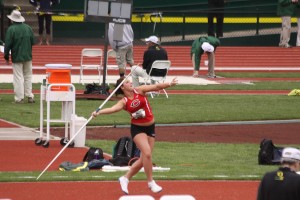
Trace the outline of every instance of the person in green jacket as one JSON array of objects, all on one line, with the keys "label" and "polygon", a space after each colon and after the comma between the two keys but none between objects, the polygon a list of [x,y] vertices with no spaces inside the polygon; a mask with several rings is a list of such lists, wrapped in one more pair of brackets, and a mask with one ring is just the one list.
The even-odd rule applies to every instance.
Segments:
[{"label": "person in green jacket", "polygon": [[28,99],[28,103],[35,103],[34,98],[32,91],[32,47],[34,43],[34,35],[31,27],[24,23],[25,19],[18,10],[13,10],[11,14],[6,16],[12,21],[12,24],[7,30],[5,38],[4,57],[8,66],[9,62],[9,57],[11,56],[12,65],[13,71],[13,84],[15,96],[14,97],[15,103],[23,103],[25,95]]},{"label": "person in green jacket", "polygon": [[194,69],[193,77],[199,77],[199,71],[200,67],[201,57],[204,53],[206,53],[208,57],[208,72],[207,77],[210,78],[216,78],[215,71],[214,73],[215,60],[215,56],[216,48],[221,45],[220,44],[220,40],[217,38],[212,36],[209,36],[205,37],[201,37],[197,39],[192,43],[191,54],[192,61]]},{"label": "person in green jacket", "polygon": [[292,46],[289,44],[291,32],[291,17],[294,13],[296,6],[296,2],[297,4],[298,0],[278,0],[277,13],[277,15],[281,17],[282,21],[282,28],[281,32],[280,37],[279,47],[287,48],[291,48]]}]

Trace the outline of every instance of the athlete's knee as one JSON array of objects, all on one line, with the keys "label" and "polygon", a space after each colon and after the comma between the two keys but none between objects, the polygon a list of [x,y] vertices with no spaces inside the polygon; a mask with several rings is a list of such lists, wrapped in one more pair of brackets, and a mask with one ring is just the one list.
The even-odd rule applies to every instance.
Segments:
[{"label": "athlete's knee", "polygon": [[151,151],[145,151],[147,152],[143,152],[143,158],[147,159],[151,159],[152,157]]}]

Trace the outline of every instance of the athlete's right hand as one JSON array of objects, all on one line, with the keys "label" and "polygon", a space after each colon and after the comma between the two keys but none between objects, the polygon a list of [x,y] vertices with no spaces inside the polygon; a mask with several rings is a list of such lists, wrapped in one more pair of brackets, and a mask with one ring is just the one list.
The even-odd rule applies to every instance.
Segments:
[{"label": "athlete's right hand", "polygon": [[99,115],[97,111],[94,111],[92,114],[93,118],[95,118]]}]

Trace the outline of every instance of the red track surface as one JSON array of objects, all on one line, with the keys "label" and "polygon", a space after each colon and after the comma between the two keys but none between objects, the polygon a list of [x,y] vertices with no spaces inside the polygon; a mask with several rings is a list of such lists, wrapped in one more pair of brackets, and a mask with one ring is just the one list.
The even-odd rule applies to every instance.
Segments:
[{"label": "red track surface", "polygon": [[[100,182],[43,182],[21,183],[0,183],[0,198],[9,198],[13,200],[73,200],[89,199],[92,200],[118,200],[122,195],[118,181],[112,182],[98,181]],[[255,181],[157,181],[163,187],[163,191],[158,194],[151,193],[147,187],[145,181],[132,181],[129,186],[130,195],[151,195],[157,200],[163,195],[176,195],[189,194],[194,196],[198,200],[252,200],[256,198],[256,193],[259,182]]]},{"label": "red track surface", "polygon": [[[300,48],[296,48],[284,49],[276,47],[221,47],[218,47],[216,55],[216,67],[250,67],[248,66],[256,67],[282,67],[286,66],[291,67],[299,67],[300,59],[298,55],[300,54]],[[81,50],[88,47],[97,48],[103,48],[103,46],[71,46],[63,45],[65,46],[54,45],[52,46],[34,46],[33,51],[33,66],[43,66],[48,63],[68,63],[74,66],[80,66],[80,58]],[[172,62],[172,67],[179,67],[192,66],[190,55],[190,46],[164,46],[168,53],[169,58]],[[134,46],[134,55],[135,63],[142,63],[143,53],[147,46]],[[202,61],[206,59],[205,55],[202,60]],[[108,62],[115,62],[113,59]]]},{"label": "red track surface", "polygon": [[[14,128],[19,127],[19,126],[12,123],[7,122],[0,119],[0,129],[1,127],[4,128]],[[0,94],[2,94],[1,91]]]},{"label": "red track surface", "polygon": [[[266,68],[270,67],[275,68],[299,68],[300,58],[300,48],[294,48],[286,49],[275,47],[221,47],[218,48],[216,55],[216,65],[215,69],[217,72],[223,67],[229,68],[249,67],[252,72],[251,68]],[[50,46],[33,46],[33,66],[45,66],[45,64],[54,63],[67,63],[73,66],[80,66],[80,60],[81,50],[84,48],[103,48],[103,46],[96,45],[92,46],[76,45],[77,46],[69,45],[54,45]],[[168,51],[169,59],[172,63],[172,67],[169,73],[171,74],[190,75],[191,73],[192,64],[190,56],[190,46],[165,46],[166,50]],[[146,46],[134,46],[134,57],[135,63],[142,63],[143,53],[145,50]],[[45,69],[41,69],[39,70],[34,70],[34,74],[45,74]],[[182,69],[179,73],[172,69],[175,69],[179,67],[186,68],[186,70]],[[203,64],[204,60],[208,60],[205,54],[201,60],[202,61],[201,66],[205,66]],[[9,71],[0,68],[0,73],[10,73]],[[107,63],[115,64],[115,60],[110,58]],[[72,70],[72,74],[78,74],[80,70]],[[5,63],[2,56],[0,58],[0,63]],[[239,71],[235,69],[234,71]]]}]

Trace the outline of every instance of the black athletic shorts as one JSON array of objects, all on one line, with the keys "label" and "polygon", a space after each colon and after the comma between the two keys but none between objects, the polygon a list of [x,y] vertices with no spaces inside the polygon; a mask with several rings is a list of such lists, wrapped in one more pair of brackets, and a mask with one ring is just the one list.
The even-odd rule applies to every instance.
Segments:
[{"label": "black athletic shorts", "polygon": [[142,133],[146,133],[147,135],[148,136],[156,138],[155,137],[155,122],[154,124],[147,126],[140,126],[132,124],[131,125],[131,137],[134,138],[137,134]]}]

